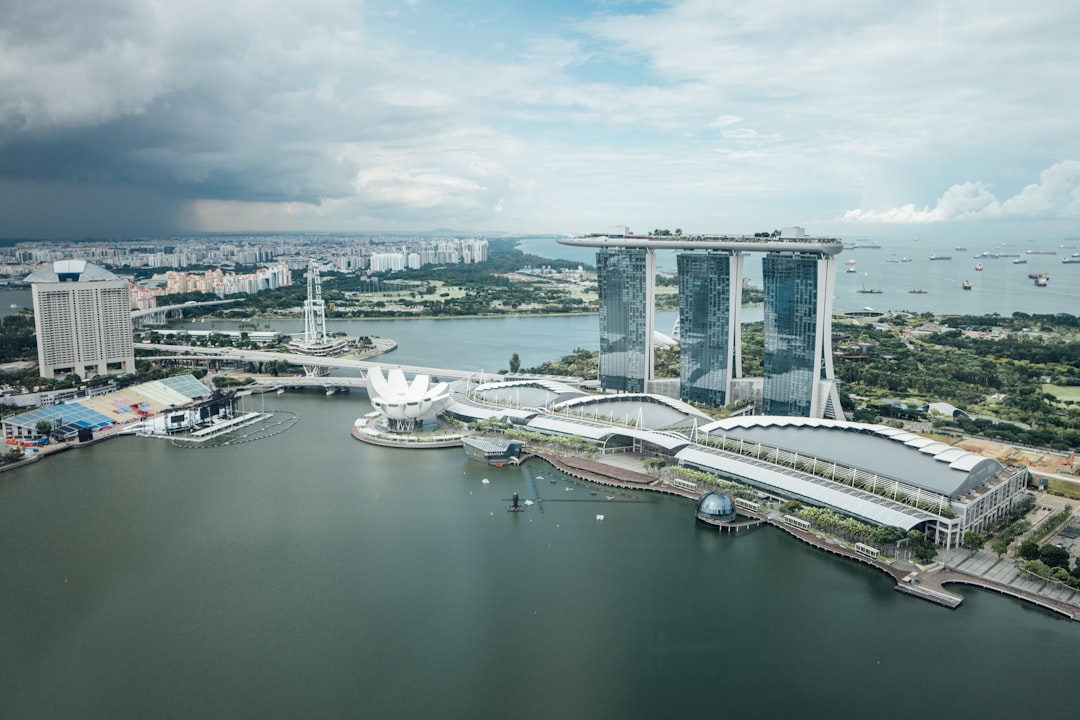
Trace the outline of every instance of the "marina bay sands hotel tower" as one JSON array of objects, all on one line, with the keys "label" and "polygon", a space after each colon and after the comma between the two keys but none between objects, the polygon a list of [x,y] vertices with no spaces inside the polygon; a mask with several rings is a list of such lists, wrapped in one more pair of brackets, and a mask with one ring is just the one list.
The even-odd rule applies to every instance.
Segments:
[{"label": "marina bay sands hotel tower", "polygon": [[[649,392],[653,377],[653,318],[656,250],[671,250],[677,252],[680,342],[680,396],[683,400],[721,406],[744,400],[752,401],[758,412],[771,415],[843,418],[832,365],[831,318],[836,272],[836,257],[843,248],[841,240],[806,237],[801,228],[785,228],[778,237],[589,235],[558,240],[563,244],[596,248],[600,323],[600,384],[603,389],[626,392]],[[762,378],[744,378],[742,373],[740,317],[745,259],[752,253],[762,253],[764,293],[764,357]]]}]

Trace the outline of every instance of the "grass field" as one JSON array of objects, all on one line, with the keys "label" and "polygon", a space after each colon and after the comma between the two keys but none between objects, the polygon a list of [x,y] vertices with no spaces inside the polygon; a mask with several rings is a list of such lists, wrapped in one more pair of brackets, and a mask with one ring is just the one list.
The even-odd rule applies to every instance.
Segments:
[{"label": "grass field", "polygon": [[1044,384],[1042,387],[1043,392],[1053,395],[1060,401],[1070,400],[1080,402],[1080,386],[1061,386],[1050,384]]},{"label": "grass field", "polygon": [[1080,482],[1075,482],[1059,480],[1051,478],[1048,481],[1048,489],[1051,493],[1074,499],[1080,500]]}]

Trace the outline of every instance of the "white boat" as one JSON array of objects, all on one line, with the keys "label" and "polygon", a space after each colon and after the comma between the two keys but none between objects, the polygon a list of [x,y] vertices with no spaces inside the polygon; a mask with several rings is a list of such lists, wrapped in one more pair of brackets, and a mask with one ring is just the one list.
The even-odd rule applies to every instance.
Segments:
[{"label": "white boat", "polygon": [[482,484],[490,484],[490,482],[488,478],[483,478],[482,480]]},{"label": "white boat", "polygon": [[605,517],[603,514],[597,514],[596,516],[596,520],[599,521],[603,521]]}]

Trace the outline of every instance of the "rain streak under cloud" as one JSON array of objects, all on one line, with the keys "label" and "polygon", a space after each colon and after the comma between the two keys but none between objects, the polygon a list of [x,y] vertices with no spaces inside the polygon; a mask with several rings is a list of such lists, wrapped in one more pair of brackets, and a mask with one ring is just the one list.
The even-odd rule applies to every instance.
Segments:
[{"label": "rain streak under cloud", "polygon": [[1054,235],[1071,232],[1080,213],[1080,136],[1075,125],[1080,81],[1080,5],[1064,0],[1031,3],[916,0],[912,3],[768,0],[751,3],[701,1],[512,3],[474,2],[239,1],[91,0],[73,4],[46,0],[9,0],[0,10],[0,236],[134,235],[214,230],[418,230],[436,227],[519,232],[569,232],[674,226],[697,232],[747,232],[794,224],[835,234],[1017,231]]}]

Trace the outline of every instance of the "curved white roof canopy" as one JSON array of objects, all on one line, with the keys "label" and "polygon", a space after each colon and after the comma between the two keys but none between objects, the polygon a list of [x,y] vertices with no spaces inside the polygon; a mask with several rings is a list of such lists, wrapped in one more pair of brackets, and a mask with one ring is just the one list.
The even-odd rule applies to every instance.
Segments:
[{"label": "curved white roof canopy", "polygon": [[413,420],[436,415],[444,409],[451,399],[449,387],[446,383],[431,384],[431,378],[427,375],[416,375],[411,383],[405,377],[401,368],[390,368],[385,377],[379,367],[372,367],[368,372],[367,378],[369,395],[373,406],[383,415],[396,420]]},{"label": "curved white roof canopy", "polygon": [[[1000,471],[1003,467],[997,461],[947,444],[927,439],[903,430],[880,425],[836,420],[778,416],[743,416],[714,422],[698,428],[698,432],[731,435],[851,465],[899,479],[906,483],[954,498],[958,497]],[[876,446],[871,442],[845,439],[846,433],[838,432],[802,436],[802,430],[829,430],[872,436],[891,443]],[[937,462],[927,464],[928,457]]]},{"label": "curved white roof canopy", "polygon": [[592,415],[612,421],[634,425],[638,424],[645,429],[659,430],[691,427],[711,420],[708,416],[687,403],[667,396],[642,393],[621,393],[609,395],[589,395],[563,401],[552,406],[552,412],[567,412],[587,416]]}]

